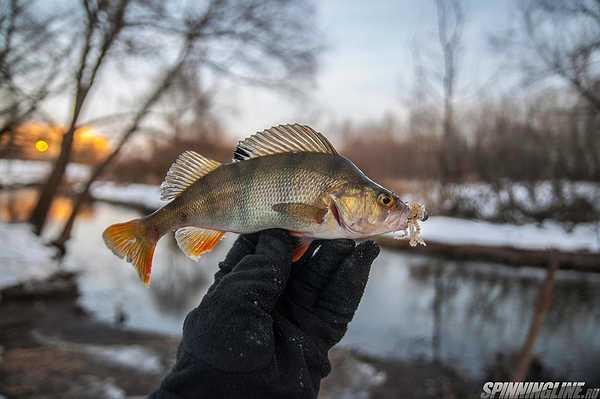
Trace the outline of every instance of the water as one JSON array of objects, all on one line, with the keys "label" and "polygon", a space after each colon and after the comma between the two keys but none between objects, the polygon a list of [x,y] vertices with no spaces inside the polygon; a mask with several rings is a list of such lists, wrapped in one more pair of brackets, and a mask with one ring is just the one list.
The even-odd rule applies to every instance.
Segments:
[{"label": "water", "polygon": [[[384,250],[374,264],[364,298],[342,344],[370,354],[391,358],[409,359],[420,358],[440,360],[475,378],[483,378],[487,367],[499,356],[509,357],[520,349],[528,329],[538,289],[544,278],[544,270],[529,268],[518,268],[474,262],[455,262]],[[64,264],[66,268],[80,271],[81,304],[99,318],[112,323],[119,311],[126,312],[128,327],[179,335],[186,313],[198,304],[211,282],[218,261],[222,259],[236,236],[228,235],[215,251],[204,256],[199,263],[191,262],[181,254],[172,238],[163,238],[159,243],[155,256],[152,285],[148,289],[143,287],[132,267],[115,257],[104,247],[100,232],[111,223],[124,221],[139,216],[135,211],[109,205],[94,205],[93,213],[76,224]],[[600,368],[600,290],[600,276],[560,270],[557,275],[553,302],[535,347],[535,352],[543,364],[563,378],[583,381],[597,379]]]}]

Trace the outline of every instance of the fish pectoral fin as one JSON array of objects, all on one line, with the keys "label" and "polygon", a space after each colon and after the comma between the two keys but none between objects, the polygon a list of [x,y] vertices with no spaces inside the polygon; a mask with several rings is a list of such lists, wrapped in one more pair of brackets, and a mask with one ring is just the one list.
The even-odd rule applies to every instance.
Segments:
[{"label": "fish pectoral fin", "polygon": [[175,234],[176,241],[183,253],[192,259],[197,261],[201,255],[212,250],[217,245],[224,235],[224,232],[220,231],[205,229],[191,226],[178,229]]},{"label": "fish pectoral fin", "polygon": [[296,218],[306,222],[315,223],[319,224],[323,222],[324,217],[328,211],[327,208],[323,208],[310,205],[302,203],[279,203],[272,206],[272,209],[277,212]]},{"label": "fish pectoral fin", "polygon": [[196,181],[220,166],[219,162],[207,158],[193,151],[186,151],[179,155],[175,162],[171,166],[163,182],[160,187],[161,200],[171,200],[178,196]]}]

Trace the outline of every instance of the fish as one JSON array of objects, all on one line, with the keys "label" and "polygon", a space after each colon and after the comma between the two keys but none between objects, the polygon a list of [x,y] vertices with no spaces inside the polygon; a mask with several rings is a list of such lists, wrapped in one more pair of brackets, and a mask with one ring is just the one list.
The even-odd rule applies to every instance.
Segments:
[{"label": "fish", "polygon": [[306,251],[313,239],[360,239],[407,229],[409,224],[414,225],[416,215],[425,220],[424,212],[415,213],[397,194],[366,176],[351,160],[339,154],[325,136],[306,125],[289,124],[276,126],[253,135],[237,143],[231,163],[221,163],[191,151],[185,151],[173,163],[160,187],[161,199],[169,202],[151,214],[141,218],[109,226],[103,233],[104,244],[116,255],[133,264],[141,280],[147,287],[150,283],[153,256],[158,239],[173,231],[179,248],[189,257],[196,260],[214,248],[227,232],[246,234],[272,228],[286,229],[299,240],[291,259],[296,262]]}]

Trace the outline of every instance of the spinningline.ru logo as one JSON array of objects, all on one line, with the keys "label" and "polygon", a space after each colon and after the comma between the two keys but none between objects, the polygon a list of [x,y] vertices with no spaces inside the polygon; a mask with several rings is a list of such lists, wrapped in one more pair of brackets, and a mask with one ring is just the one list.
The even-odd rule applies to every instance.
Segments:
[{"label": "spinningline.ru logo", "polygon": [[481,399],[492,399],[497,398],[501,399],[526,398],[557,399],[568,398],[593,399],[597,399],[600,394],[600,388],[585,388],[585,382],[486,382],[483,386],[483,391],[481,394]]}]

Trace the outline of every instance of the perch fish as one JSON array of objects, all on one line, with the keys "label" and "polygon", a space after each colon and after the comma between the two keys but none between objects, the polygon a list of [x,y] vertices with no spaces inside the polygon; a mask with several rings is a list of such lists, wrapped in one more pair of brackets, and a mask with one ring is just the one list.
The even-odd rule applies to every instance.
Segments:
[{"label": "perch fish", "polygon": [[[424,221],[427,217],[426,212],[415,212],[393,192],[370,179],[350,160],[340,155],[323,135],[307,126],[294,124],[278,126],[258,133],[239,142],[235,150],[232,162],[222,164],[191,151],[183,152],[170,168],[160,188],[161,198],[170,202],[150,215],[124,223],[111,225],[103,233],[104,242],[115,254],[133,264],[145,285],[149,285],[153,254],[157,241],[164,235],[173,231],[179,247],[189,258],[196,259],[216,246],[226,232],[245,234],[271,228],[283,228],[300,239],[292,260],[298,260],[307,249],[312,239],[361,238],[408,229],[413,235],[418,233],[416,217]],[[420,237],[411,237],[419,243]]]}]

